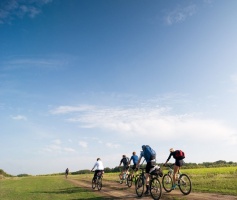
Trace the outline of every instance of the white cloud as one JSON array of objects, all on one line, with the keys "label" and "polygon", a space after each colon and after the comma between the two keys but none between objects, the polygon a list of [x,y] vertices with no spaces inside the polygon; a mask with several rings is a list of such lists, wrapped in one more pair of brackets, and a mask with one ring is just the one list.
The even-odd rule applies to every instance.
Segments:
[{"label": "white cloud", "polygon": [[74,152],[76,151],[72,148],[64,147],[66,148],[62,148],[67,152]]},{"label": "white cloud", "polygon": [[49,145],[45,148],[43,149],[44,153],[45,151],[47,152],[56,153],[60,153],[75,152],[75,150],[73,148],[69,147],[64,147],[60,139],[56,139],[52,141],[50,145]]},{"label": "white cloud", "polygon": [[43,6],[51,2],[53,0],[42,0],[34,1],[14,0],[2,0],[0,3],[0,8],[1,6],[0,13],[0,24],[9,23],[14,19],[17,18],[22,18],[26,16],[33,18],[42,12],[41,11],[42,6]]},{"label": "white cloud", "polygon": [[237,74],[234,74],[230,76],[231,82],[234,82],[232,83],[237,84]]},{"label": "white cloud", "polygon": [[[148,135],[154,138],[158,138],[164,140],[174,139],[177,135],[182,138],[188,138],[193,141],[198,140],[203,140],[224,141],[233,144],[237,143],[236,136],[235,138],[236,131],[222,121],[213,119],[207,119],[202,116],[193,114],[173,115],[171,114],[169,109],[153,107],[129,108],[97,108],[94,105],[94,110],[90,109],[74,113],[76,116],[67,120],[70,122],[78,123],[82,128],[98,128],[110,132],[117,133],[124,136],[134,136],[134,135],[142,137]],[[85,147],[87,144],[82,142],[80,145]],[[72,112],[75,112],[76,106]],[[116,147],[111,144],[107,144],[114,147]]]},{"label": "white cloud", "polygon": [[79,141],[78,145],[79,143],[79,147],[80,146],[84,148],[87,148],[88,145],[87,142],[83,141]]},{"label": "white cloud", "polygon": [[18,115],[16,116],[12,116],[10,117],[14,120],[22,120],[26,121],[27,119],[28,118],[22,115]]},{"label": "white cloud", "polygon": [[55,139],[57,140],[53,140],[53,143],[59,145],[62,143],[60,139]]},{"label": "white cloud", "polygon": [[176,23],[180,23],[183,22],[189,17],[193,16],[197,11],[197,6],[194,4],[184,7],[178,7],[176,8],[172,11],[168,12],[165,18],[165,20],[166,24],[171,25]]},{"label": "white cloud", "polygon": [[93,106],[83,105],[77,107],[75,106],[59,106],[59,107],[55,109],[50,111],[53,114],[63,114],[75,112],[86,111],[93,109]]},{"label": "white cloud", "polygon": [[107,143],[106,142],[106,146],[110,148],[119,148],[121,146],[119,144]]}]

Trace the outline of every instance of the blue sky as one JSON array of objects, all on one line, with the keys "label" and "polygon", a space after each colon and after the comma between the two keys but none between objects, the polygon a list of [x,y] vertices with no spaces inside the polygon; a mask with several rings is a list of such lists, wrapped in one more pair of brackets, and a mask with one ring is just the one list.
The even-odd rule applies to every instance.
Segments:
[{"label": "blue sky", "polygon": [[105,166],[113,168],[119,164],[122,154],[130,156],[134,150],[139,154],[142,144],[148,144],[156,150],[158,163],[166,162],[170,147],[186,151],[186,162],[204,162],[222,160],[237,162],[235,153],[237,142],[237,55],[237,15],[236,11],[237,1],[203,0],[150,1],[134,0],[87,0],[83,1],[71,0],[3,0],[0,4],[0,138],[1,155],[0,168],[13,175],[27,173],[32,175],[62,172],[68,167],[72,171],[91,169],[97,157],[101,157]]}]

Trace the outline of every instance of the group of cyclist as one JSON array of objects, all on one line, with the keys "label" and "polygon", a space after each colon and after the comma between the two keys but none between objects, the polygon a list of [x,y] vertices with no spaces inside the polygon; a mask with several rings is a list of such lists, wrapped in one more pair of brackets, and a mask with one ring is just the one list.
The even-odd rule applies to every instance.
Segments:
[{"label": "group of cyclist", "polygon": [[[148,145],[142,145],[142,150],[139,157],[136,154],[136,152],[133,152],[131,157],[130,158],[130,159],[125,156],[127,155],[122,155],[122,158],[120,162],[119,167],[123,164],[122,172],[120,175],[120,179],[122,179],[123,174],[127,174],[128,172],[129,166],[131,165],[131,161],[133,161],[133,164],[132,169],[134,170],[138,169],[142,159],[143,157],[146,162],[146,176],[146,181],[145,179],[146,189],[145,194],[148,195],[150,190],[149,185],[149,183],[150,173],[155,166],[156,160],[156,158],[152,156],[147,156],[146,152],[145,151]],[[172,147],[170,150],[170,154],[164,164],[165,166],[170,159],[172,155],[175,160],[174,167],[173,182],[172,189],[175,189],[176,187],[176,175],[179,171],[179,170],[184,163],[183,158],[178,158],[176,157],[176,153],[178,150],[175,151]],[[98,172],[104,172],[104,167],[102,162],[100,158],[97,158],[97,160],[93,167],[91,171],[93,171],[94,168],[98,168],[95,171],[94,176],[94,180]]]}]

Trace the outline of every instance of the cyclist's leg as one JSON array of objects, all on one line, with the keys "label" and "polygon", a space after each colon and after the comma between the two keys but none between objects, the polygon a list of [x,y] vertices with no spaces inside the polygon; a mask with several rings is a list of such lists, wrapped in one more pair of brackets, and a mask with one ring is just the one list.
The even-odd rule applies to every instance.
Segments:
[{"label": "cyclist's leg", "polygon": [[149,172],[152,167],[152,166],[151,162],[147,162],[146,169],[146,175],[145,173],[146,179],[146,183],[145,181],[146,185],[146,190],[145,194],[149,194],[150,189],[149,186],[149,182],[150,176]]},{"label": "cyclist's leg", "polygon": [[176,185],[176,181],[177,173],[179,172],[180,166],[180,160],[176,160],[175,163],[174,167],[173,180],[173,184],[172,189],[175,189]]},{"label": "cyclist's leg", "polygon": [[96,176],[98,172],[98,170],[95,170],[93,180],[97,179],[96,178]]}]

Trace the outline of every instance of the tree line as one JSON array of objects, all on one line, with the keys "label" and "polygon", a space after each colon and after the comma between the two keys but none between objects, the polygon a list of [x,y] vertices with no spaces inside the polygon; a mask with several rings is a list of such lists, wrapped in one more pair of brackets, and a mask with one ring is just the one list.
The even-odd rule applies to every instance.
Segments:
[{"label": "tree line", "polygon": [[[223,160],[218,160],[220,161],[211,162],[195,163],[185,163],[182,167],[182,169],[187,169],[204,168],[222,167],[226,167],[237,166],[237,163],[235,162],[229,161],[231,162],[227,162]],[[119,172],[121,171],[121,167],[118,167],[112,168],[107,167],[104,169],[105,173],[112,173]],[[80,170],[75,172],[71,172],[72,176],[74,174],[84,174],[91,173],[91,171],[87,169],[83,169],[85,170]],[[158,163],[156,164],[162,167],[163,165],[163,163]],[[172,163],[167,163],[170,164],[174,164]]]},{"label": "tree line", "polygon": [[[237,163],[235,162],[229,161],[231,162],[227,162],[223,160],[217,160],[219,161],[212,162],[194,163],[184,163],[186,164],[182,166],[182,169],[187,169],[204,168],[223,167],[226,167],[237,166]],[[112,173],[119,172],[121,171],[121,167],[118,167],[112,168],[107,167],[104,169],[105,173]],[[82,170],[77,171],[73,172],[70,172],[71,175],[81,174],[85,174],[92,173],[89,169],[84,169]],[[6,177],[15,177],[12,175],[8,174],[1,169],[0,170],[0,175]],[[31,176],[28,174],[20,174],[16,176],[19,177]],[[62,175],[66,172],[61,172],[63,173],[48,174],[49,176],[56,175]],[[162,167],[163,163],[158,163],[156,164]],[[173,164],[171,163],[170,163],[168,164]]]}]

